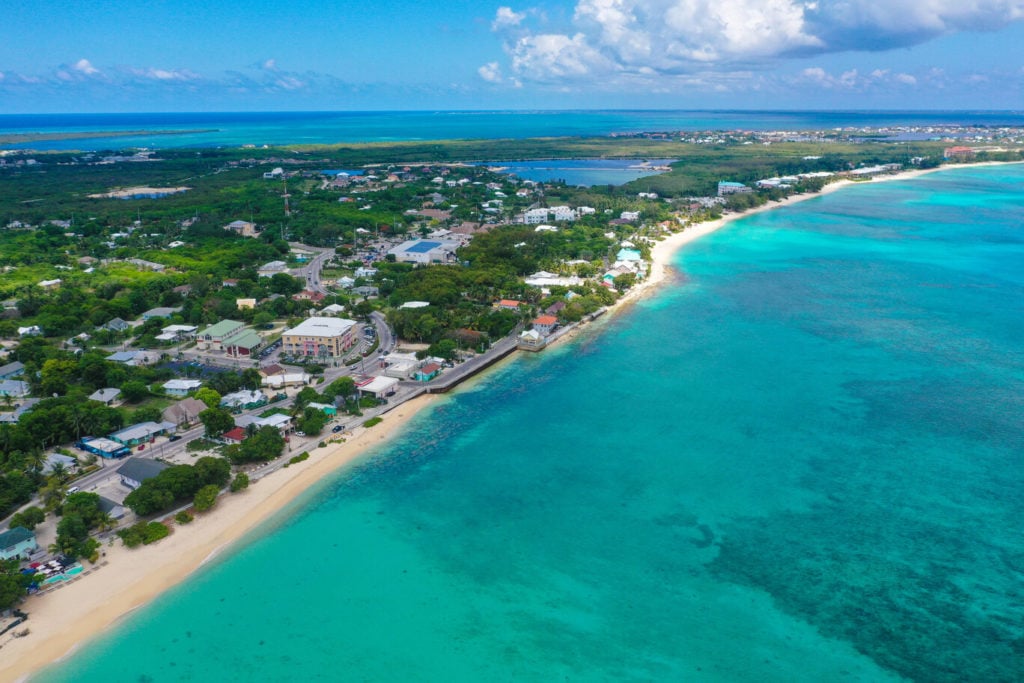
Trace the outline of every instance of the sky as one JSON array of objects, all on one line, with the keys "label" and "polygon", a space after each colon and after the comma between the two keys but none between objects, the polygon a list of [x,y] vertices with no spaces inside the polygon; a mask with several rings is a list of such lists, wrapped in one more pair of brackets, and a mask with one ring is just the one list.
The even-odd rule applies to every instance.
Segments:
[{"label": "sky", "polygon": [[369,2],[302,0],[73,0],[0,3],[0,113],[198,111],[605,109],[1024,109],[1024,0],[540,0],[508,4],[483,0],[376,0]]}]

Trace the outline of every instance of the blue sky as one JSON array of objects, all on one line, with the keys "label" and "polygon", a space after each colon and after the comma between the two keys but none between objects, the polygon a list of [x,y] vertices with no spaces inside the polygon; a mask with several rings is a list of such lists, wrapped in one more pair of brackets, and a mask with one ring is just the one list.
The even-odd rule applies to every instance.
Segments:
[{"label": "blue sky", "polygon": [[584,108],[873,108],[1024,109],[1024,0],[541,0],[522,4],[465,0],[348,2],[308,0],[137,0],[131,3],[95,0],[37,1],[0,4],[0,113],[67,112]]}]

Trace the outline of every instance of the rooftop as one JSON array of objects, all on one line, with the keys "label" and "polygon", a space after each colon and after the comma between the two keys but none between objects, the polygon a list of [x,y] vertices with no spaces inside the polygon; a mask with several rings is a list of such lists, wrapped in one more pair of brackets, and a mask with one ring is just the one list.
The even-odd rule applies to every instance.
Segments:
[{"label": "rooftop", "polygon": [[334,337],[343,335],[351,328],[356,325],[355,321],[342,318],[312,317],[305,320],[297,326],[285,332],[285,334],[298,336],[321,337]]}]

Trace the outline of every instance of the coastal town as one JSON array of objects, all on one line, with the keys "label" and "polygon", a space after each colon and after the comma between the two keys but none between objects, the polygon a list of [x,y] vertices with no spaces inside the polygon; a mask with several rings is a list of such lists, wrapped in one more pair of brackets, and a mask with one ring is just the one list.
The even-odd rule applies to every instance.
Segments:
[{"label": "coastal town", "polygon": [[[633,300],[664,275],[665,261],[655,253],[741,214],[815,194],[836,183],[862,182],[949,164],[1020,160],[1021,131],[1000,131],[996,138],[945,132],[935,140],[906,132],[889,146],[860,142],[851,154],[821,136],[777,133],[694,135],[683,143],[792,150],[781,157],[737,165],[734,174],[706,176],[700,195],[672,182],[678,167],[605,191],[504,174],[501,164],[423,161],[371,162],[325,171],[330,155],[244,147],[231,156],[214,157],[187,180],[172,184],[160,169],[184,162],[172,154],[143,150],[103,154],[0,152],[0,186],[9,189],[0,212],[0,347],[0,517],[1,600],[0,647],[31,636],[36,606],[68,597],[63,588],[108,570],[115,544],[145,554],[154,543],[173,544],[235,500],[278,486],[285,471],[359,443],[360,449],[423,397],[444,393],[512,354],[541,352],[622,303]],[[36,198],[24,188],[47,172],[72,178],[76,188]]]}]

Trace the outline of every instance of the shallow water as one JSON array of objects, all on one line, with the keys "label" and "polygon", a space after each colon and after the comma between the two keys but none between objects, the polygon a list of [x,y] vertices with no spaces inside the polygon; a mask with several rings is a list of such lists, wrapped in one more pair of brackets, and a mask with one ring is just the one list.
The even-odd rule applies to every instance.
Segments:
[{"label": "shallow water", "polygon": [[685,248],[676,261],[682,274],[660,293],[562,347],[514,361],[416,419],[401,439],[319,490],[249,543],[164,596],[39,680],[50,681],[705,681],[1019,681],[1024,659],[1024,539],[1021,535],[1024,476],[1024,258],[1024,166],[947,171],[906,182],[869,184],[745,219]]}]

